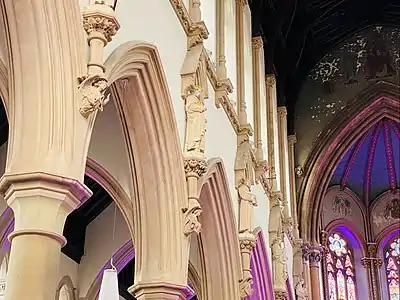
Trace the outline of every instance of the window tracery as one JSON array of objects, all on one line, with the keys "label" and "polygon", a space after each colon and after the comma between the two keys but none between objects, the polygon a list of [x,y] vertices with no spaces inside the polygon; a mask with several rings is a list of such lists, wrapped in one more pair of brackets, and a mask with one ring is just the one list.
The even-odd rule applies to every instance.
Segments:
[{"label": "window tracery", "polygon": [[386,277],[387,281],[386,281],[389,294],[389,300],[400,300],[400,284],[399,279],[400,257],[400,236],[389,241],[384,252],[385,254]]},{"label": "window tracery", "polygon": [[328,282],[329,300],[357,300],[356,293],[356,283],[353,253],[345,239],[338,233],[334,233],[329,236],[328,243],[328,250],[326,262],[327,264],[327,274]]}]

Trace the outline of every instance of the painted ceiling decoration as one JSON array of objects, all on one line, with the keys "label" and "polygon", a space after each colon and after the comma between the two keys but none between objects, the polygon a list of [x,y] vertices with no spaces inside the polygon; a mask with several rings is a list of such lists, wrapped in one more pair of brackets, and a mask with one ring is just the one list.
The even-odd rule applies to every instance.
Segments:
[{"label": "painted ceiling decoration", "polygon": [[395,191],[400,188],[400,123],[390,119],[384,118],[379,121],[354,143],[340,161],[331,179],[330,186],[339,185],[342,189],[349,188],[368,206],[381,194],[389,190]]},{"label": "painted ceiling decoration", "polygon": [[[400,23],[400,5],[398,0],[312,0],[306,1],[290,0],[286,1],[276,0],[248,0],[252,13],[253,36],[261,36],[265,44],[265,69],[268,74],[275,73],[277,77],[279,102],[280,105],[286,105],[288,109],[289,129],[290,134],[294,129],[293,124],[294,111],[301,87],[308,76],[322,58],[333,50],[336,46],[362,30],[367,28],[380,26],[398,28]],[[351,59],[345,69],[355,69],[350,66],[355,60]],[[371,47],[360,41],[356,47]],[[371,74],[382,72],[379,70],[370,69]],[[375,52],[375,58],[379,59],[383,58]],[[350,58],[354,57],[353,52],[349,51]],[[356,65],[356,69],[361,67]]]}]

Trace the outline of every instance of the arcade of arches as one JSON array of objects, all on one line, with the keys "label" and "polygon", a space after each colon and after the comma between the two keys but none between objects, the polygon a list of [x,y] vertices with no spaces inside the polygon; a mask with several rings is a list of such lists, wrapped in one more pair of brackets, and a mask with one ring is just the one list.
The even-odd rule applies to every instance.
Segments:
[{"label": "arcade of arches", "polygon": [[353,7],[345,1],[328,9],[328,0],[313,1],[307,8],[299,1],[287,15],[276,1],[212,0],[57,0],[0,0],[0,194],[0,300],[94,300],[99,298],[103,271],[114,266],[118,273],[119,299],[284,300],[400,300],[400,31],[399,6],[388,0],[381,0],[382,7],[368,5],[369,9],[381,9],[379,16],[363,23],[347,21],[338,16]]}]

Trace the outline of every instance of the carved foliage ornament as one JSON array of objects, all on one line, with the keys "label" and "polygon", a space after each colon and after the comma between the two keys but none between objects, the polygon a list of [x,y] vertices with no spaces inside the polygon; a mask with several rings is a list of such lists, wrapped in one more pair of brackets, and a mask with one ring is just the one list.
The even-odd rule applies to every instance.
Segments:
[{"label": "carved foliage ornament", "polygon": [[259,37],[254,37],[252,38],[252,42],[253,48],[257,50],[261,49],[262,45],[263,47],[263,42],[262,37],[258,36]]},{"label": "carved foliage ornament", "polygon": [[193,173],[197,174],[200,178],[206,171],[207,167],[207,163],[205,160],[194,158],[186,158],[184,161],[184,165],[185,173]]},{"label": "carved foliage ornament", "polygon": [[196,199],[189,199],[189,204],[187,208],[182,209],[182,211],[185,215],[184,234],[187,236],[193,233],[195,233],[199,234],[201,231],[201,224],[198,219],[202,212],[201,206],[200,205]]},{"label": "carved foliage ornament", "polygon": [[248,278],[240,280],[239,284],[240,288],[240,295],[242,299],[243,299],[252,295],[253,291],[252,286],[253,282],[253,278],[249,277]]},{"label": "carved foliage ornament", "polygon": [[81,97],[81,105],[79,111],[84,118],[88,118],[94,111],[98,110],[103,111],[104,104],[108,101],[110,95],[105,99],[105,92],[108,87],[108,83],[106,78],[99,75],[90,75],[92,76],[84,77],[79,79],[80,83],[78,87],[79,92]]}]

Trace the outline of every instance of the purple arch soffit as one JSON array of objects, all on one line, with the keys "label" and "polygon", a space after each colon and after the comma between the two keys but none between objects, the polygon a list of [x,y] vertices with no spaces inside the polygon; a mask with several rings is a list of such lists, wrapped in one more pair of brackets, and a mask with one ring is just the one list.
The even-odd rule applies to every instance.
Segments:
[{"label": "purple arch soffit", "polygon": [[286,287],[288,295],[288,300],[295,300],[294,297],[291,283],[289,279],[287,279],[286,282]]},{"label": "purple arch soffit", "polygon": [[0,246],[1,244],[0,251],[1,255],[5,255],[5,253],[9,251],[11,244],[8,239],[9,234],[13,233],[14,227],[14,218],[12,209],[8,206],[4,211],[0,217],[0,220],[4,220],[5,224],[0,224],[2,225],[0,231]]},{"label": "purple arch soffit", "polygon": [[253,288],[254,292],[247,300],[271,300],[275,299],[273,289],[273,285],[271,273],[268,259],[268,255],[266,249],[265,242],[262,231],[260,230],[257,235],[257,241],[255,249],[252,251],[250,268],[251,268],[253,279]]}]

